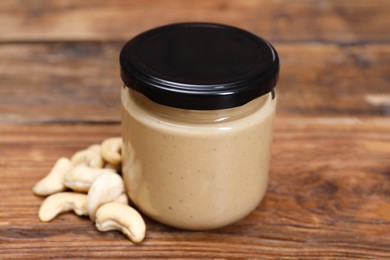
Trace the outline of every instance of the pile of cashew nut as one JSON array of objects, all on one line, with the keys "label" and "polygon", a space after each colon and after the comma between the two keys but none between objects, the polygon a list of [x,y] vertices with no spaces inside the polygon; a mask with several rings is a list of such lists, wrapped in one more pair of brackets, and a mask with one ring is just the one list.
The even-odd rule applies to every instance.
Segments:
[{"label": "pile of cashew nut", "polygon": [[122,139],[119,137],[113,137],[105,140],[100,144],[93,145],[84,150],[76,152],[70,159],[66,158],[59,158],[49,174],[34,185],[33,191],[36,195],[43,196],[48,196],[43,202],[39,210],[39,219],[44,222],[51,221],[62,212],[73,211],[78,215],[83,215],[88,216],[95,223],[96,227],[99,231],[119,230],[132,241],[136,243],[140,242],[144,239],[146,227],[144,221],[139,213],[134,208],[130,207],[123,180],[119,173],[121,168],[121,155]]}]

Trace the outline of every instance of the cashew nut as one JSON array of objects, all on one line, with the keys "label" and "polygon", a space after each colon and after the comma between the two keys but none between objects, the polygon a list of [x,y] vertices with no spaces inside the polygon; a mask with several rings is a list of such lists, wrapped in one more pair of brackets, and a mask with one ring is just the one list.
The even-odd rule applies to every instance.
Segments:
[{"label": "cashew nut", "polygon": [[120,164],[121,160],[122,141],[122,137],[113,137],[105,140],[103,142],[101,146],[101,154],[104,160],[111,164],[115,165]]},{"label": "cashew nut", "polygon": [[85,165],[89,166],[93,168],[102,168],[104,164],[103,157],[102,159],[101,152],[101,145],[97,144],[93,145],[92,145],[86,149],[77,152],[72,156],[71,161],[74,165]]},{"label": "cashew nut", "polygon": [[[131,240],[136,243],[140,242],[144,239],[146,228],[145,223],[140,214],[134,209],[129,206],[129,200],[126,194],[124,183],[120,175],[116,173],[121,172],[121,166],[122,138],[119,137],[107,138],[101,145],[93,145],[84,150],[79,151],[74,154],[70,160],[66,158],[60,158],[53,167],[50,173],[44,178],[34,185],[33,192],[38,195],[50,195],[43,202],[39,210],[39,219],[43,222],[48,222],[55,218],[60,213],[73,210],[78,215],[88,215],[92,221],[96,221],[96,226],[99,231],[119,230]],[[63,192],[66,188],[70,188],[75,191],[82,192],[88,192],[88,194],[73,192]]]},{"label": "cashew nut", "polygon": [[69,188],[75,191],[82,192],[88,192],[89,189],[95,179],[99,176],[106,173],[113,173],[113,170],[110,169],[92,168],[85,165],[76,165],[69,171],[65,174],[63,181],[64,185]]},{"label": "cashew nut", "polygon": [[122,178],[117,174],[112,172],[110,173],[106,173],[97,177],[93,182],[88,192],[88,200],[87,205],[90,218],[93,222],[95,219],[95,215],[98,208],[102,205],[106,203],[111,202],[126,191],[124,185]]},{"label": "cashew nut", "polygon": [[129,205],[129,201],[127,196],[126,193],[123,193],[121,194],[116,198],[112,201],[114,202],[121,203],[119,204]]},{"label": "cashew nut", "polygon": [[59,158],[48,175],[35,184],[32,189],[35,194],[43,196],[46,196],[57,192],[64,191],[66,188],[63,183],[63,179],[65,174],[72,168],[72,164],[69,159],[65,158]]},{"label": "cashew nut", "polygon": [[115,165],[110,163],[106,163],[103,168],[106,169],[111,169],[118,173],[119,173],[122,171],[121,167],[122,169],[122,164],[120,163]]},{"label": "cashew nut", "polygon": [[129,206],[114,202],[110,202],[100,207],[96,213],[96,226],[99,231],[119,230],[131,240],[136,243],[140,242],[144,239],[145,235],[146,227],[145,223],[141,216],[136,210]]},{"label": "cashew nut", "polygon": [[46,198],[42,204],[39,210],[39,218],[42,222],[46,222],[50,221],[56,217],[60,213],[72,210],[78,215],[88,215],[87,204],[87,195],[78,193],[70,192],[61,192],[52,195]]}]

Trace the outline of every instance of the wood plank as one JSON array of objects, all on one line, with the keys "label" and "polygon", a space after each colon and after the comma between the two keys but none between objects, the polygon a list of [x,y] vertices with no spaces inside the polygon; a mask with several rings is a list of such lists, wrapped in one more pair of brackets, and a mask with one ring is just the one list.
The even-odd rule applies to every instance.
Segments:
[{"label": "wood plank", "polygon": [[390,232],[388,228],[390,221],[390,206],[388,185],[390,164],[390,122],[368,118],[360,121],[345,117],[333,118],[280,118],[276,120],[270,183],[264,200],[252,214],[235,224],[218,230],[205,232],[190,232],[173,229],[147,219],[147,238],[139,247],[134,245],[117,232],[98,233],[87,218],[78,217],[70,213],[61,215],[51,223],[40,223],[36,215],[42,199],[31,194],[31,186],[47,173],[56,159],[61,156],[69,156],[78,149],[120,133],[120,125],[16,125],[0,126],[0,166],[1,170],[0,193],[0,258],[78,258],[101,257],[111,258],[122,257],[140,258],[155,257],[225,258],[230,257],[273,259],[318,259],[341,258],[361,259],[390,257]]},{"label": "wood plank", "polygon": [[315,44],[297,45],[286,44],[278,46],[280,51],[282,67],[281,72],[281,79],[278,87],[280,99],[278,106],[280,114],[311,116],[335,116],[339,115],[352,116],[377,116],[381,115],[387,117],[390,113],[390,100],[382,99],[381,103],[372,102],[369,96],[384,97],[390,95],[390,45],[363,45],[353,46],[319,45]]},{"label": "wood plank", "polygon": [[83,1],[73,0],[64,1],[48,0],[37,1],[31,0],[1,0],[0,5],[0,41],[4,42],[11,41],[87,41],[91,40],[106,41],[125,41],[135,34],[150,28],[167,23],[189,21],[206,21],[231,24],[242,27],[261,35],[273,41],[330,41],[342,43],[349,42],[372,41],[390,41],[390,31],[387,18],[390,11],[390,1],[386,0],[367,1],[363,0],[298,1],[280,0],[276,1],[256,0],[218,0],[210,1],[206,0],[188,1],[172,0],[160,1],[156,0],[140,1],[132,0],[128,1],[122,0],[87,0]]},{"label": "wood plank", "polygon": [[92,43],[64,43],[42,44],[8,44],[0,45],[0,78],[1,82],[0,95],[0,123],[12,122],[27,123],[56,121],[61,122],[74,121],[93,122],[97,121],[102,122],[118,121],[120,117],[120,98],[119,98],[121,83],[119,75],[118,60],[119,51],[122,44],[103,44],[96,42]]},{"label": "wood plank", "polygon": [[[118,54],[123,43],[76,42],[68,43],[58,43],[12,44],[0,44],[0,124],[12,123],[73,122],[120,122],[120,94],[121,82],[119,74]],[[382,116],[387,117],[390,113],[390,93],[390,45],[383,44],[343,46],[328,44],[307,43],[303,44],[290,44],[284,43],[275,45],[280,54],[282,66],[279,83],[277,87],[279,99],[277,115],[306,116],[370,116]],[[374,102],[379,98],[381,102]]]}]

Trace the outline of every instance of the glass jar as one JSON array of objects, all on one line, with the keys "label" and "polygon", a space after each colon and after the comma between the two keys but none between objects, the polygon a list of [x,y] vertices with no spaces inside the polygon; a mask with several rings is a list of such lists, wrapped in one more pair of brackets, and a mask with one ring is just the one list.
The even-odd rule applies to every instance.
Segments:
[{"label": "glass jar", "polygon": [[122,79],[124,83],[122,91],[122,133],[124,141],[123,154],[123,176],[128,194],[135,205],[145,214],[158,221],[174,227],[195,230],[215,229],[230,224],[244,217],[256,208],[264,195],[267,187],[273,122],[276,100],[274,89],[279,71],[279,61],[277,53],[268,42],[246,31],[230,26],[205,23],[183,23],[164,26],[142,33],[131,40],[123,47],[120,58]]}]

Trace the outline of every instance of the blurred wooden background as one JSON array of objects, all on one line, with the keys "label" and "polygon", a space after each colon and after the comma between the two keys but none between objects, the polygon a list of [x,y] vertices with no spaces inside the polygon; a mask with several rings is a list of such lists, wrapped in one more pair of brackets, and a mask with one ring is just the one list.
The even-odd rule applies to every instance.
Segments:
[{"label": "blurred wooden background", "polygon": [[[1,0],[0,5],[0,259],[40,258],[191,258],[314,259],[390,259],[390,0],[274,0],[200,0],[194,1],[164,0],[84,0]],[[244,28],[269,40],[277,49],[281,57],[282,69],[277,89],[279,98],[276,118],[270,184],[264,200],[252,214],[238,223],[222,229],[206,232],[190,232],[173,229],[147,219],[147,237],[141,245],[135,246],[118,232],[98,233],[88,219],[65,213],[50,223],[40,223],[36,215],[42,199],[31,194],[31,186],[49,171],[55,160],[111,136],[120,135],[120,86],[118,55],[123,44],[134,35],[155,26],[181,21],[203,21],[223,23]]]}]

